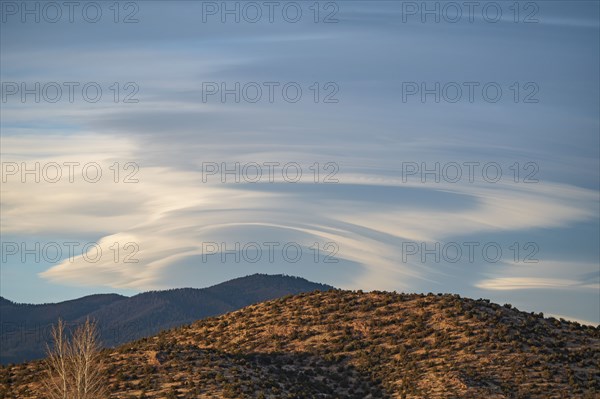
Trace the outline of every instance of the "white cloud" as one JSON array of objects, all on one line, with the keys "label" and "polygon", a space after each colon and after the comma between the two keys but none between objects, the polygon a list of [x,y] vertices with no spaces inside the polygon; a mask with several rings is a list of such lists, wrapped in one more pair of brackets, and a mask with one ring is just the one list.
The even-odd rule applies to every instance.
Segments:
[{"label": "white cloud", "polygon": [[[291,191],[264,190],[260,187],[213,184],[203,184],[200,170],[183,170],[160,166],[144,167],[145,157],[135,141],[103,136],[7,137],[2,142],[7,161],[25,159],[28,163],[54,161],[98,162],[107,173],[113,163],[141,160],[138,184],[113,183],[112,177],[92,185],[83,181],[51,183],[25,184],[12,180],[2,186],[2,229],[5,234],[96,234],[104,254],[112,254],[110,247],[115,242],[122,244],[132,241],[139,244],[138,264],[115,263],[111,256],[104,256],[98,263],[90,263],[80,256],[50,268],[40,275],[53,282],[80,285],[101,285],[142,290],[168,285],[170,266],[201,254],[201,242],[276,240],[296,241],[308,247],[316,241],[338,243],[338,257],[363,265],[364,270],[351,285],[368,289],[387,289],[410,288],[415,280],[436,280],[440,272],[420,262],[402,263],[398,240],[423,241],[444,240],[457,233],[495,232],[560,226],[594,217],[595,194],[589,190],[558,184],[438,184],[402,183],[399,179],[372,175],[368,169],[338,176],[344,184],[335,185],[329,190],[353,189],[346,200],[328,196],[327,191],[303,195],[304,186],[297,186]],[[419,195],[444,197],[445,193],[457,194],[466,202],[457,209],[455,204],[444,210],[444,203],[435,208],[423,206],[418,197],[380,205],[377,198],[361,195],[371,187],[395,187],[428,189]],[[510,275],[480,282],[479,287],[490,289],[511,289],[540,286],[573,286],[568,274],[553,279],[543,278],[535,271],[532,276],[518,278]],[[251,236],[244,236],[246,226],[253,226]],[[35,141],[37,151],[28,150]]]},{"label": "white cloud", "polygon": [[600,277],[597,264],[572,261],[546,260],[536,263],[505,263],[487,278],[476,283],[476,287],[483,289],[496,290],[556,289],[565,289],[596,292],[600,291]]},{"label": "white cloud", "polygon": [[[483,289],[498,290],[532,289],[545,288],[580,288],[584,287],[581,283],[575,280],[553,278],[531,277],[505,277],[481,281],[476,286]],[[600,286],[595,287],[597,290]]]}]

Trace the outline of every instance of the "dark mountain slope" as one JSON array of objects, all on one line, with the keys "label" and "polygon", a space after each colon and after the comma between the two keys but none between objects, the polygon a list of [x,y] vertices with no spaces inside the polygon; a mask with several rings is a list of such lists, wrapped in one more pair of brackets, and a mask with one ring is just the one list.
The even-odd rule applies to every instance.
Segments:
[{"label": "dark mountain slope", "polygon": [[226,313],[251,304],[287,295],[318,290],[329,290],[330,286],[310,282],[304,279],[280,275],[263,275],[257,274],[222,283],[212,287],[201,289],[189,288],[147,292],[130,297],[115,295],[93,295],[74,300],[53,304],[32,305],[16,304],[6,300],[0,303],[0,314],[2,321],[0,359],[2,364],[19,362],[43,357],[46,343],[48,339],[50,327],[60,316],[70,325],[79,324],[89,317],[97,321],[100,328],[101,340],[105,346],[113,346],[156,333],[165,329],[189,323],[207,317]]},{"label": "dark mountain slope", "polygon": [[3,322],[10,323],[25,323],[32,326],[42,324],[55,323],[59,316],[67,320],[74,320],[93,311],[120,301],[128,298],[127,297],[115,294],[97,294],[58,303],[36,305],[32,304],[20,304],[4,299],[0,304],[1,317]]}]

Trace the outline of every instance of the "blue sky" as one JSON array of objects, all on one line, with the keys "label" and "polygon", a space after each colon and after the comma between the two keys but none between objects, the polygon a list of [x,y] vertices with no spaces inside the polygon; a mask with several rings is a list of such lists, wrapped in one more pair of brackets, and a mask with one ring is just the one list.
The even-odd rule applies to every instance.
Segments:
[{"label": "blue sky", "polygon": [[[99,3],[103,14],[97,23],[89,23],[77,9],[71,24],[64,14],[55,24],[29,15],[23,23],[18,10],[2,8],[0,74],[5,101],[0,104],[3,175],[1,296],[21,302],[51,302],[99,292],[137,293],[144,290],[186,286],[202,287],[254,272],[287,273],[349,289],[379,289],[415,292],[451,292],[593,323],[600,324],[599,127],[599,5],[592,1],[557,1],[521,2],[517,18],[511,2],[482,2],[470,22],[466,8],[457,24],[446,21],[457,16],[439,2],[440,22],[410,7],[421,2],[336,1],[320,2],[317,24],[313,2],[281,2],[292,7],[289,15],[276,8],[270,23],[266,7],[257,23],[206,13],[216,2],[121,2],[117,24],[108,3]],[[66,92],[53,104],[51,86],[38,102],[10,91],[25,82],[31,89],[36,84],[79,82],[71,103]],[[62,164],[62,178],[54,183],[10,172],[12,166],[35,165]],[[79,169],[69,183],[64,162],[94,163],[104,172],[96,184],[84,180]],[[207,164],[232,167],[239,161],[241,183],[222,183],[219,174],[208,174]],[[233,96],[207,95],[207,84],[234,88],[236,81],[250,90],[236,103]],[[250,183],[253,165],[275,163],[275,182]],[[80,88],[90,81],[103,89],[99,102],[85,102]],[[292,163],[304,173],[296,184],[282,178],[281,166]],[[79,243],[73,258],[51,256],[53,242],[64,250],[69,242]],[[92,263],[81,248],[90,241],[104,250],[100,259]],[[281,88],[291,84],[303,90],[298,102],[286,101]],[[302,248],[302,258],[294,263],[281,250],[289,242]],[[408,94],[408,88],[432,88],[440,84],[440,102],[433,95]],[[13,248],[11,243],[40,249],[40,261]],[[409,168],[433,168],[440,164],[440,181]],[[236,243],[247,250],[237,263],[234,253],[221,258],[222,249],[236,251]],[[259,102],[248,101],[257,85],[264,91]],[[481,251],[483,247],[503,250],[498,259]],[[422,251],[439,246],[440,261]],[[497,102],[488,101],[498,86],[503,91]],[[303,10],[298,22],[288,22],[296,9]],[[452,180],[455,165],[461,166],[462,178]],[[272,82],[274,98],[270,103],[266,83]],[[277,243],[271,261],[266,243]],[[131,12],[138,23],[122,23]],[[498,167],[503,174],[497,182],[491,182]],[[119,88],[119,102],[114,102],[114,82]],[[138,183],[122,182],[131,172]],[[133,104],[122,101],[135,90]],[[123,262],[129,253],[138,263]],[[472,102],[468,97],[468,85],[474,88]],[[322,182],[330,172],[335,183]],[[474,165],[472,182],[466,165]],[[121,172],[114,182],[114,163]],[[497,8],[503,16],[492,23]],[[537,182],[522,181],[529,173]],[[458,85],[463,95],[454,102]],[[327,15],[338,23],[323,23]],[[536,263],[522,262],[528,254]],[[473,260],[466,255],[473,244]],[[320,101],[313,100],[318,85]]]}]

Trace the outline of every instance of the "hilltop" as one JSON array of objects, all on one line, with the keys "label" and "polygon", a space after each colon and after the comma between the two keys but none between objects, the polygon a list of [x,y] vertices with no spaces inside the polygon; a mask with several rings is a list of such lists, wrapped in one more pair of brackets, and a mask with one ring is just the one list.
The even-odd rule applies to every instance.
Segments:
[{"label": "hilltop", "polygon": [[80,324],[88,317],[99,322],[101,342],[108,348],[157,333],[162,330],[190,323],[202,318],[219,315],[236,310],[248,305],[288,295],[317,290],[329,290],[331,286],[311,282],[302,278],[280,275],[256,274],[235,279],[210,287],[201,289],[187,288],[146,292],[130,297],[113,294],[92,295],[77,299],[58,303],[37,305],[25,304],[17,304],[3,298],[0,302],[0,314],[2,322],[0,357],[0,363],[7,364],[42,358],[45,354],[45,346],[48,341],[50,328],[60,317],[70,325]]},{"label": "hilltop", "polygon": [[[597,398],[600,391],[600,329],[517,310],[508,305],[501,306],[485,300],[474,300],[452,295],[426,295],[377,292],[368,293],[331,290],[327,292],[307,293],[256,304],[228,314],[203,320],[127,344],[105,353],[111,398],[424,398],[428,399],[447,398]],[[4,398],[32,398],[40,377],[40,361],[3,369],[0,380]]]}]

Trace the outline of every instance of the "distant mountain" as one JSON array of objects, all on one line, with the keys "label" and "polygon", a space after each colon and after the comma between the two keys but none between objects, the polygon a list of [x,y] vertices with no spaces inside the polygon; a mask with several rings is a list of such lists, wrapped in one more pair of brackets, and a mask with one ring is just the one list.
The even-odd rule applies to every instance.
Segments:
[{"label": "distant mountain", "polygon": [[[307,399],[312,398],[497,399],[597,398],[600,391],[600,328],[593,327],[519,311],[508,305],[501,306],[488,301],[463,298],[456,295],[427,295],[378,292],[368,293],[332,290],[297,295],[254,305],[219,317],[206,319],[127,344],[104,352],[106,383],[111,398],[218,398]],[[44,397],[41,379],[45,377],[40,361],[0,369],[0,398],[34,399]]]},{"label": "distant mountain", "polygon": [[199,319],[222,314],[256,303],[279,297],[318,290],[328,290],[333,288],[324,284],[313,283],[301,278],[288,276],[255,274],[225,282],[208,288],[200,289],[188,288],[146,292],[130,297],[113,294],[103,295],[93,295],[60,303],[35,305],[14,303],[4,298],[0,299],[0,316],[2,328],[0,332],[0,363],[4,364],[36,359],[43,357],[51,326],[59,317],[65,320],[68,325],[76,325],[84,321],[88,317],[97,321],[100,328],[101,341],[105,346],[112,347],[136,339],[154,334],[162,330],[190,323]]}]

